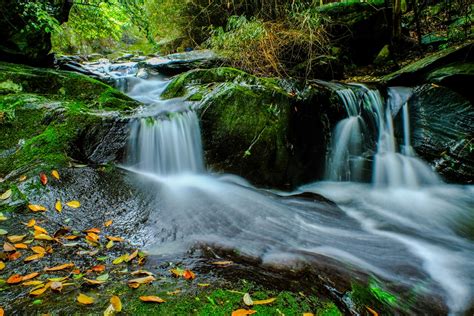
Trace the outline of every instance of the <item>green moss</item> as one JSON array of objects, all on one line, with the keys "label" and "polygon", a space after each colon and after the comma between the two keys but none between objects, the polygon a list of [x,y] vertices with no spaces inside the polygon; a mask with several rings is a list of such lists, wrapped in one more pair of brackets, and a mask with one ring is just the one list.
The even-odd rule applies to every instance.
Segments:
[{"label": "green moss", "polygon": [[396,296],[385,290],[381,288],[378,282],[371,280],[367,286],[362,284],[356,283],[352,283],[352,290],[350,296],[354,303],[362,310],[367,306],[373,309],[382,314],[390,314],[395,308],[399,307],[399,301]]}]

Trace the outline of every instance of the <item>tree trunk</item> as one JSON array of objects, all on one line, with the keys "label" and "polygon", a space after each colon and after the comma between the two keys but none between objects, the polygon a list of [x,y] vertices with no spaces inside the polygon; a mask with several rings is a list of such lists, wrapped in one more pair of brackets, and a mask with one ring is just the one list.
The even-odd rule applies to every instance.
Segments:
[{"label": "tree trunk", "polygon": [[394,42],[398,42],[400,40],[401,36],[401,0],[393,0],[393,18],[392,23],[393,21],[392,30],[392,39]]}]

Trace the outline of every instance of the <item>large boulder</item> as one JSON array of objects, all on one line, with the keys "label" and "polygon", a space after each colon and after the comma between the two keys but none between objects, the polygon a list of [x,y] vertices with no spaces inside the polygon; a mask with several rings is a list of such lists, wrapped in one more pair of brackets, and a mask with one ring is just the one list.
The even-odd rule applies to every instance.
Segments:
[{"label": "large boulder", "polygon": [[52,47],[51,40],[52,27],[48,23],[62,23],[67,21],[73,2],[68,0],[27,1],[23,0],[3,0],[1,9],[2,17],[0,20],[0,36],[2,40],[0,43],[0,60],[10,62],[44,66],[52,66],[54,59],[50,52]]},{"label": "large boulder", "polygon": [[164,97],[176,97],[185,95],[190,100],[199,102],[205,157],[211,169],[238,174],[258,185],[285,188],[292,188],[302,183],[313,180],[321,176],[330,129],[327,115],[323,113],[323,107],[329,103],[330,91],[316,85],[308,88],[301,94],[296,92],[296,87],[274,79],[258,78],[242,71],[231,68],[216,68],[207,70],[196,70],[185,73],[175,78],[164,92]]},{"label": "large boulder", "polygon": [[410,102],[411,116],[411,121],[413,132],[413,145],[417,153],[434,166],[437,172],[441,174],[445,179],[453,182],[470,183],[474,182],[474,108],[471,102],[454,91],[447,88],[428,84],[417,88]]}]

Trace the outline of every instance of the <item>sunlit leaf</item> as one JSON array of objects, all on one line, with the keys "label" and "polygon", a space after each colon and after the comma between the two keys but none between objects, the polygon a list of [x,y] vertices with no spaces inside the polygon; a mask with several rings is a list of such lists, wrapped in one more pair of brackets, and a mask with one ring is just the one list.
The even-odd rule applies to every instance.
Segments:
[{"label": "sunlit leaf", "polygon": [[29,256],[24,259],[25,262],[29,262],[31,261],[38,260],[44,257],[44,253],[36,253],[36,254]]},{"label": "sunlit leaf", "polygon": [[46,253],[46,249],[40,246],[34,246],[30,248],[32,249],[31,250],[36,253],[39,254],[44,254]]},{"label": "sunlit leaf", "polygon": [[134,271],[130,274],[133,276],[144,275],[149,276],[153,276],[154,274],[148,271],[144,270],[136,270],[138,271]]},{"label": "sunlit leaf", "polygon": [[249,305],[247,306],[251,306],[253,305],[253,301],[249,293],[245,293],[243,297],[243,300],[244,304]]},{"label": "sunlit leaf", "polygon": [[27,236],[25,235],[11,235],[13,236],[8,236],[7,238],[10,242],[15,243],[19,242],[25,238]]},{"label": "sunlit leaf", "polygon": [[48,241],[54,240],[51,236],[44,234],[38,234],[37,236],[36,234],[34,238],[38,240],[50,240]]},{"label": "sunlit leaf", "polygon": [[48,179],[46,175],[47,174],[41,173],[40,174],[40,180],[43,185],[46,185],[48,181]]},{"label": "sunlit leaf", "polygon": [[114,245],[114,241],[111,240],[107,242],[109,243],[106,244],[106,248],[109,249],[113,247]]},{"label": "sunlit leaf", "polygon": [[178,277],[179,277],[183,276],[184,270],[180,268],[173,268],[175,269],[171,269],[170,272],[171,272],[173,276]]},{"label": "sunlit leaf", "polygon": [[161,298],[157,296],[140,296],[139,299],[144,302],[162,303],[167,302]]},{"label": "sunlit leaf", "polygon": [[210,264],[222,266],[227,266],[233,264],[233,262],[231,261],[216,261],[218,262],[213,262]]},{"label": "sunlit leaf", "polygon": [[314,316],[314,314],[309,312],[305,312],[307,313],[303,313],[303,316]]},{"label": "sunlit leaf", "polygon": [[43,206],[34,204],[29,204],[28,207],[31,211],[36,212],[44,211],[48,210]]},{"label": "sunlit leaf", "polygon": [[98,242],[100,237],[98,237],[100,236],[94,233],[87,233],[86,240],[88,240],[94,243],[97,243]]},{"label": "sunlit leaf", "polygon": [[105,271],[106,266],[104,265],[97,265],[91,268],[93,270],[91,271],[97,272],[101,272]]},{"label": "sunlit leaf", "polygon": [[131,254],[130,254],[126,260],[128,262],[132,260],[137,257],[138,253],[138,250],[136,250]]},{"label": "sunlit leaf", "polygon": [[49,287],[50,286],[44,286],[43,287],[36,289],[34,289],[28,293],[33,296],[38,296],[44,293]]},{"label": "sunlit leaf", "polygon": [[128,281],[128,285],[133,288],[137,288],[138,287],[142,284],[147,284],[152,282],[156,279],[152,276],[147,276],[145,277],[132,279]]},{"label": "sunlit leaf", "polygon": [[8,242],[4,242],[3,249],[5,252],[9,252],[16,251],[16,248],[12,244]]},{"label": "sunlit leaf", "polygon": [[78,297],[77,296],[77,301],[82,304],[87,305],[93,304],[95,300],[95,299],[84,294],[80,293]]},{"label": "sunlit leaf", "polygon": [[40,274],[36,272],[32,272],[34,273],[31,273],[22,277],[22,281],[27,281],[32,279],[38,276]]},{"label": "sunlit leaf", "polygon": [[119,237],[110,236],[106,236],[107,239],[111,241],[119,242],[123,242],[124,240],[123,238]]},{"label": "sunlit leaf", "polygon": [[18,180],[21,182],[25,181],[27,178],[27,176],[25,175],[21,175],[23,176],[20,176]]},{"label": "sunlit leaf", "polygon": [[122,311],[122,305],[121,301],[119,297],[114,295],[114,296],[111,297],[110,302],[112,305],[115,311],[119,312]]},{"label": "sunlit leaf", "polygon": [[7,280],[7,283],[10,284],[16,284],[21,282],[22,280],[22,276],[19,274],[13,274],[15,275],[11,275]]},{"label": "sunlit leaf", "polygon": [[93,233],[97,234],[100,233],[101,230],[98,228],[92,228],[84,231],[87,233]]},{"label": "sunlit leaf", "polygon": [[79,201],[75,200],[71,201],[70,201],[66,203],[66,205],[72,208],[79,208],[81,204],[80,203]]},{"label": "sunlit leaf", "polygon": [[241,316],[250,315],[256,313],[256,311],[254,310],[239,309],[234,311],[233,311],[231,315],[234,316]]},{"label": "sunlit leaf", "polygon": [[28,249],[28,245],[24,243],[17,243],[13,245],[15,246],[14,247],[18,249]]},{"label": "sunlit leaf", "polygon": [[53,271],[58,271],[73,267],[74,267],[74,263],[66,263],[64,264],[49,268],[44,268],[44,271],[48,272]]},{"label": "sunlit leaf", "polygon": [[0,261],[0,271],[4,269],[5,267],[5,263],[2,261]]},{"label": "sunlit leaf", "polygon": [[190,270],[185,270],[183,273],[183,277],[188,280],[191,280],[196,278],[195,273]]},{"label": "sunlit leaf", "polygon": [[125,254],[113,260],[113,264],[119,264],[123,262],[127,259],[128,259],[129,255],[127,254]]},{"label": "sunlit leaf", "polygon": [[201,287],[208,287],[211,285],[207,283],[198,283],[197,285]]},{"label": "sunlit leaf", "polygon": [[253,305],[264,305],[269,304],[275,301],[277,299],[275,298],[268,298],[270,299],[260,300],[253,301]]},{"label": "sunlit leaf", "polygon": [[44,284],[44,282],[39,280],[34,280],[32,281],[27,281],[22,283],[22,285],[27,286],[36,286]]},{"label": "sunlit leaf", "polygon": [[13,190],[9,189],[4,192],[5,193],[0,194],[0,200],[6,200],[11,197],[12,193],[12,191]]},{"label": "sunlit leaf", "polygon": [[109,220],[105,222],[104,225],[105,227],[109,227],[112,223],[114,221],[111,220]]},{"label": "sunlit leaf", "polygon": [[60,200],[57,200],[55,204],[55,208],[57,212],[61,213],[62,211],[62,204]]},{"label": "sunlit leaf", "polygon": [[51,174],[55,179],[60,180],[60,176],[58,171],[56,170],[52,170]]},{"label": "sunlit leaf", "polygon": [[35,231],[36,234],[36,232],[38,233],[49,234],[45,229],[37,225],[34,225],[33,227]]},{"label": "sunlit leaf", "polygon": [[30,219],[26,225],[28,227],[32,227],[36,224],[36,220],[34,219]]}]

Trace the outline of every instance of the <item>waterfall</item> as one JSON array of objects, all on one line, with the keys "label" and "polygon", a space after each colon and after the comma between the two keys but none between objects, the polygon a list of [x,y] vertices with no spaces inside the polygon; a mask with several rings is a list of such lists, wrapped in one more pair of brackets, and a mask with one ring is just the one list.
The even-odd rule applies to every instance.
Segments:
[{"label": "waterfall", "polygon": [[[363,170],[369,158],[374,151],[372,182],[378,186],[398,187],[403,186],[415,187],[426,184],[436,184],[440,182],[438,177],[427,164],[417,157],[411,145],[410,138],[409,106],[408,101],[412,93],[411,88],[399,87],[388,88],[388,99],[385,103],[378,90],[371,89],[361,84],[352,84],[345,86],[333,84],[329,86],[334,89],[341,100],[348,116],[337,124],[334,131],[326,167],[326,179],[334,181],[361,181],[363,176]],[[403,125],[403,143],[399,149],[395,136],[393,118],[401,109]],[[375,126],[377,130],[376,148],[369,148],[370,138],[367,125]]]}]

